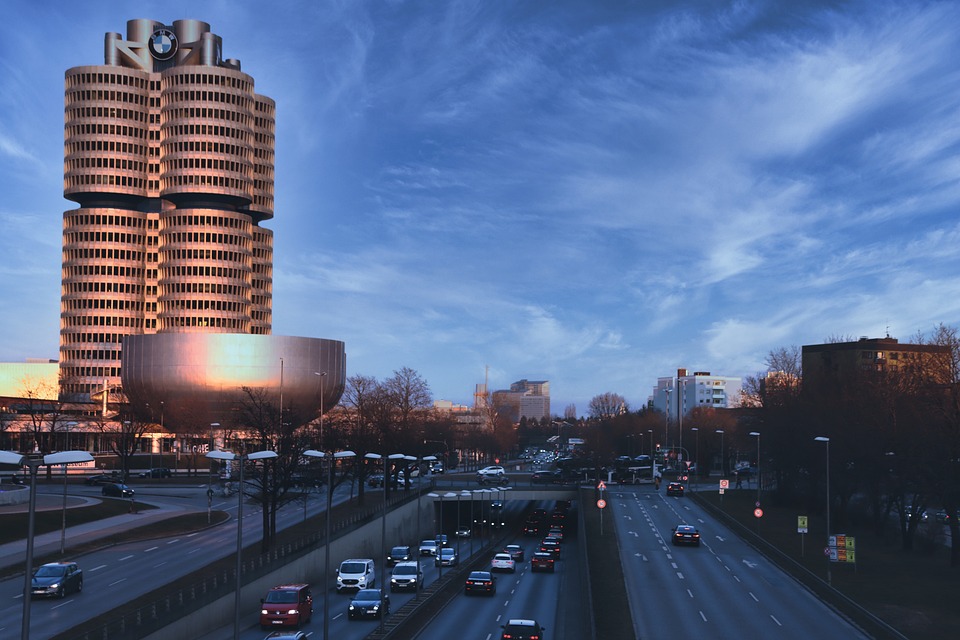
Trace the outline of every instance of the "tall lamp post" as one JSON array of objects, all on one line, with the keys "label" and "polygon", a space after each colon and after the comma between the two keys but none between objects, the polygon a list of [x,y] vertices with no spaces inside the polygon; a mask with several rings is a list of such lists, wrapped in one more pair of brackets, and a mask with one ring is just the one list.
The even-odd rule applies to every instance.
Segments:
[{"label": "tall lamp post", "polygon": [[28,457],[16,452],[0,451],[0,463],[27,467],[30,475],[26,561],[24,581],[23,603],[21,633],[21,640],[29,640],[30,618],[30,610],[32,590],[34,535],[34,519],[36,508],[36,479],[39,467],[43,465],[50,465],[67,464],[93,461],[93,456],[87,451],[65,451],[46,455],[42,457]]},{"label": "tall lamp post", "polygon": [[[60,553],[62,557],[65,552],[65,538],[66,520],[67,498],[67,488],[68,466],[65,462],[63,465],[63,488],[62,511],[61,541],[60,548]],[[69,436],[71,427],[77,425],[77,423],[72,421],[66,423],[67,431],[67,447],[69,447]]]},{"label": "tall lamp post", "polygon": [[234,640],[239,640],[240,634],[240,625],[242,552],[242,528],[244,485],[244,463],[248,460],[254,461],[277,458],[278,454],[274,451],[259,451],[246,454],[236,454],[224,451],[212,451],[206,454],[207,458],[222,460],[231,460],[237,462],[239,469],[239,483],[237,521],[236,579],[235,592],[234,632],[233,636]]},{"label": "tall lamp post", "polygon": [[757,506],[759,507],[760,503],[761,489],[760,479],[761,473],[760,448],[760,433],[755,431],[749,433],[749,435],[757,438],[757,481]]},{"label": "tall lamp post", "polygon": [[666,464],[668,445],[668,440],[669,436],[668,432],[669,426],[670,408],[670,404],[672,389],[665,389],[666,400],[665,409],[665,434],[663,446],[664,456],[664,462],[663,467],[665,468]]},{"label": "tall lamp post", "polygon": [[320,450],[323,450],[324,433],[324,384],[323,386],[324,379],[327,375],[327,371],[315,372],[315,373],[320,379],[320,431],[319,446]]},{"label": "tall lamp post", "polygon": [[698,484],[699,466],[699,428],[693,426],[690,430],[695,433],[696,443],[695,451],[694,472],[694,484],[695,488]]},{"label": "tall lamp post", "polygon": [[[829,549],[830,543],[831,528],[830,519],[830,506],[831,508],[829,473],[830,468],[829,457],[829,449],[830,437],[818,436],[813,439],[818,442],[824,442],[826,445],[826,516],[827,538],[827,545]],[[832,584],[831,567],[830,563],[831,559],[828,554],[827,559],[828,563],[827,568],[827,578],[828,586]]]},{"label": "tall lamp post", "polygon": [[337,460],[352,458],[357,455],[352,451],[342,451],[330,454],[316,450],[308,450],[303,452],[305,456],[327,459],[327,501],[325,515],[325,546],[324,576],[323,580],[324,590],[323,629],[323,640],[329,640],[329,583],[330,561],[330,546],[333,484],[334,472],[334,466]]},{"label": "tall lamp post", "polygon": [[[382,460],[383,464],[383,505],[381,523],[381,567],[386,567],[386,520],[388,488],[393,461],[406,458],[405,454],[392,454],[385,456],[375,453],[367,453],[364,457],[368,459],[378,460]],[[380,607],[380,628],[382,629],[386,614],[385,603],[386,593],[385,582],[381,580],[380,589],[381,598]]]},{"label": "tall lamp post", "polygon": [[725,468],[724,445],[724,429],[716,429],[714,433],[719,433],[721,436],[721,479],[725,477]]}]

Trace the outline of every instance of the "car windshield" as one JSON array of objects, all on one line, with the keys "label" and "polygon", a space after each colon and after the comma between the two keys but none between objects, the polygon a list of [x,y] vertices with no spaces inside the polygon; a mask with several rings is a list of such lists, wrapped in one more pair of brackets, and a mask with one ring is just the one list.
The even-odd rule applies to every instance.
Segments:
[{"label": "car windshield", "polygon": [[445,557],[451,557],[454,555],[455,551],[452,549],[442,549],[441,551],[441,555]]},{"label": "car windshield", "polygon": [[474,580],[490,580],[491,574],[487,572],[472,572],[469,577],[469,579]]},{"label": "car windshield", "polygon": [[298,601],[297,591],[288,590],[282,591],[269,591],[265,600],[266,603],[293,603]]},{"label": "car windshield", "polygon": [[357,592],[355,599],[358,600],[379,600],[381,597],[379,589],[364,589]]},{"label": "car windshield", "polygon": [[424,540],[421,544],[421,546],[429,546],[427,547],[435,546],[437,545],[436,541],[430,540]]},{"label": "car windshield", "polygon": [[398,565],[394,570],[394,575],[414,575],[417,571],[416,567],[412,566],[408,566]]},{"label": "car windshield", "polygon": [[66,568],[62,566],[41,566],[34,575],[37,577],[56,577],[64,575],[66,571]]},{"label": "car windshield", "polygon": [[408,551],[407,547],[394,547],[391,552],[391,555],[398,556],[407,555]]},{"label": "car windshield", "polygon": [[365,573],[365,564],[360,562],[345,562],[341,564],[340,571],[342,573],[354,574],[361,573]]}]

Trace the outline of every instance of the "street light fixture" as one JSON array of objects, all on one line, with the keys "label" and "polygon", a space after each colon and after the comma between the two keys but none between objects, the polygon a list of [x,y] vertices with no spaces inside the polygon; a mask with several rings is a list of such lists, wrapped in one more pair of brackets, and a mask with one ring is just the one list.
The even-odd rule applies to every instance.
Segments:
[{"label": "street light fixture", "polygon": [[342,451],[330,454],[315,450],[305,450],[303,455],[327,460],[328,481],[327,486],[327,500],[325,516],[325,542],[324,547],[325,555],[323,581],[324,591],[323,640],[329,640],[329,588],[331,524],[334,466],[337,460],[352,458],[357,455],[352,451]]},{"label": "street light fixture", "polygon": [[30,608],[32,591],[34,535],[34,519],[36,508],[36,479],[39,467],[43,465],[51,465],[66,464],[94,461],[93,456],[87,451],[65,451],[46,455],[42,457],[28,457],[16,452],[0,451],[0,463],[27,467],[30,475],[26,561],[24,584],[22,621],[21,630],[21,640],[29,640],[30,618]]},{"label": "street light fixture", "polygon": [[254,461],[277,458],[278,454],[274,451],[265,450],[253,452],[246,454],[236,454],[224,451],[211,451],[205,456],[212,459],[237,461],[239,469],[239,483],[237,521],[236,579],[235,596],[234,640],[239,640],[240,632],[241,580],[242,558],[242,528],[244,485],[244,463],[248,460]]},{"label": "street light fixture", "polygon": [[[830,519],[830,509],[831,505],[829,476],[830,466],[829,449],[830,437],[818,436],[813,439],[818,442],[822,442],[826,443],[826,515],[827,537],[827,546],[829,549],[830,543],[831,528]],[[831,568],[831,559],[828,554],[827,559],[828,563],[827,568],[827,581],[829,587],[832,583]]]},{"label": "street light fixture", "polygon": [[302,454],[314,458],[327,459],[327,510],[324,516],[326,532],[324,536],[323,553],[323,640],[329,640],[330,633],[330,522],[333,509],[333,468],[337,461],[357,457],[353,451],[338,451],[334,453],[326,453],[312,449],[308,449]]}]

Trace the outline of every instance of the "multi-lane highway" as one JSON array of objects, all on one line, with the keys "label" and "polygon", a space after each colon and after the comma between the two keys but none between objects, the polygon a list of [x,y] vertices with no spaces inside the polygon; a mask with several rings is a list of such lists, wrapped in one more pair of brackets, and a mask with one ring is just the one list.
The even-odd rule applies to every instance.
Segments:
[{"label": "multi-lane highway", "polygon": [[[609,501],[618,535],[625,578],[637,638],[682,637],[726,638],[735,639],[773,637],[781,639],[799,638],[867,638],[863,633],[813,596],[801,585],[780,570],[701,509],[688,497],[667,497],[650,486],[612,489]],[[700,530],[701,546],[674,546],[671,541],[672,529],[681,523],[692,524]]]}]

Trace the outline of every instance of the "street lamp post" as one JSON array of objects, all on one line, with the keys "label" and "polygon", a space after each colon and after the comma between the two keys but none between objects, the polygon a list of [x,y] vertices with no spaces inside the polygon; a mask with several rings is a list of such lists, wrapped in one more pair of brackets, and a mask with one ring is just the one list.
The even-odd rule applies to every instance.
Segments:
[{"label": "street lamp post", "polygon": [[757,480],[756,478],[757,486],[757,498],[756,503],[758,508],[760,504],[761,487],[760,480],[761,472],[760,449],[760,433],[755,431],[749,433],[749,435],[757,438]]},{"label": "street lamp post", "polygon": [[205,456],[212,459],[237,461],[239,469],[239,483],[237,521],[236,581],[235,591],[234,634],[234,640],[239,640],[240,634],[240,624],[242,552],[242,528],[244,485],[244,463],[248,460],[272,459],[278,457],[276,451],[259,451],[246,454],[238,454],[222,451],[211,451]]},{"label": "street lamp post", "polygon": [[28,640],[30,627],[30,611],[32,590],[34,535],[34,519],[36,508],[36,479],[39,467],[43,465],[54,465],[93,461],[93,456],[87,451],[65,451],[46,455],[42,457],[28,457],[16,452],[0,451],[0,463],[24,466],[28,469],[30,477],[27,542],[21,632],[21,640]]},{"label": "street lamp post", "polygon": [[724,429],[716,429],[714,433],[719,433],[721,436],[721,479],[725,477],[725,468],[724,445],[723,441],[724,439]]},{"label": "street lamp post", "polygon": [[320,431],[319,446],[320,450],[323,450],[324,431],[324,384],[323,386],[324,379],[327,375],[327,371],[314,373],[320,378]]},{"label": "street lamp post", "polygon": [[666,461],[668,448],[668,440],[669,436],[668,431],[669,427],[670,407],[670,402],[672,389],[665,389],[666,398],[665,411],[665,429],[664,434],[665,434],[663,446],[664,456],[664,462],[663,467],[666,467]]},{"label": "street lamp post", "polygon": [[[417,510],[416,533],[416,541],[418,546],[421,541],[421,502],[422,488],[420,485],[420,479],[423,477],[422,472],[422,462],[430,463],[437,460],[436,456],[430,455],[417,458],[417,468],[421,470],[418,476],[417,495]],[[418,580],[415,583],[415,598],[419,597],[421,587]]]},{"label": "street lamp post", "polygon": [[[62,557],[65,552],[65,538],[66,520],[67,498],[67,487],[68,467],[65,462],[63,465],[63,488],[62,511],[62,519],[61,536],[60,553]],[[71,426],[77,426],[76,422],[71,421],[66,423],[67,431],[67,448],[69,448],[69,436]]]},{"label": "street lamp post", "polygon": [[[378,460],[382,460],[383,464],[383,486],[384,492],[381,523],[381,567],[386,568],[386,522],[388,487],[393,461],[406,458],[405,454],[392,454],[385,456],[375,453],[367,453],[364,457],[368,459]],[[382,629],[385,617],[385,598],[386,596],[385,581],[381,580],[380,589],[381,598],[380,609],[380,628]],[[408,480],[405,475],[404,481]]]},{"label": "street lamp post", "polygon": [[698,485],[699,465],[699,428],[693,426],[690,430],[695,433],[696,443],[695,451],[694,472],[694,483],[695,489]]},{"label": "street lamp post", "polygon": [[327,500],[325,516],[325,540],[324,549],[325,555],[323,581],[324,591],[323,628],[323,640],[329,640],[329,583],[330,561],[330,547],[332,504],[332,497],[334,473],[334,466],[337,460],[351,458],[357,455],[352,451],[343,451],[329,454],[316,450],[306,450],[303,455],[327,460]]},{"label": "street lamp post", "polygon": [[[826,445],[826,516],[827,538],[827,546],[829,549],[830,543],[831,528],[830,519],[830,506],[831,508],[829,473],[830,469],[829,447],[830,437],[818,436],[813,439],[819,442],[824,442]],[[828,586],[832,585],[831,564],[831,559],[828,553],[827,560],[827,578]]]},{"label": "street lamp post", "polygon": [[650,442],[651,450],[650,448],[651,471],[651,480],[654,481],[654,471],[655,467],[654,460],[654,440],[653,429],[647,429],[650,436]]}]

